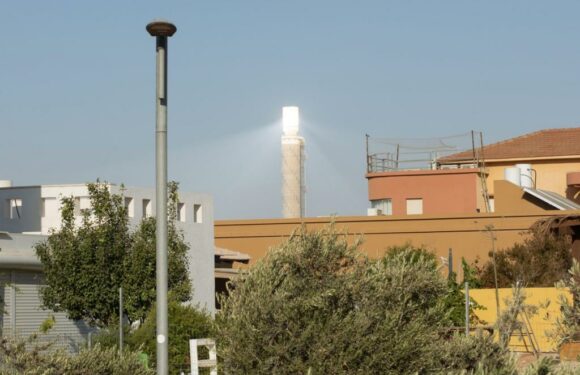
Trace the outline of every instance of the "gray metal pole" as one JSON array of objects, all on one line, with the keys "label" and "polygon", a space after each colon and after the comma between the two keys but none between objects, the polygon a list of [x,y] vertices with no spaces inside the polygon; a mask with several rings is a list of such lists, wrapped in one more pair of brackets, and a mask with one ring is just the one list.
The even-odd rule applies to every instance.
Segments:
[{"label": "gray metal pole", "polygon": [[150,35],[156,37],[157,70],[156,75],[157,79],[156,84],[157,88],[156,93],[156,291],[157,352],[157,375],[168,375],[168,326],[167,293],[168,286],[167,245],[168,241],[167,236],[167,38],[172,36],[176,31],[176,26],[166,21],[154,21],[148,24],[146,28]]},{"label": "gray metal pole", "polygon": [[449,248],[448,253],[448,279],[450,279],[453,272],[453,259],[452,248]]},{"label": "gray metal pole", "polygon": [[469,282],[465,282],[465,332],[466,336],[469,335],[470,327],[469,328],[470,308],[469,285]]},{"label": "gray metal pole", "polygon": [[123,349],[123,296],[122,287],[119,287],[119,353],[122,357]]}]

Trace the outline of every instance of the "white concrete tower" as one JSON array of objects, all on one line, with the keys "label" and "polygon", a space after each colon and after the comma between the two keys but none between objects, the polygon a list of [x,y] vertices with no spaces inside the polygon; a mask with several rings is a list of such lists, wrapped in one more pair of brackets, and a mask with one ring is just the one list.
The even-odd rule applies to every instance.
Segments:
[{"label": "white concrete tower", "polygon": [[305,202],[304,167],[304,138],[298,135],[299,129],[299,108],[294,106],[283,107],[283,134],[281,139],[282,151],[282,212],[284,218],[295,218],[304,216]]}]

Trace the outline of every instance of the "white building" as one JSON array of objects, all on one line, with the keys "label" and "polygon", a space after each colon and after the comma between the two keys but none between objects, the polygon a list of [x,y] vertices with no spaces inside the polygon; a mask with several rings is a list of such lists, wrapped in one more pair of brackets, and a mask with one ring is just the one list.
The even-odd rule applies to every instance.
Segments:
[{"label": "white building", "polygon": [[[0,181],[0,231],[4,232],[4,241],[0,236],[0,243],[5,242],[12,249],[10,254],[0,251],[0,270],[4,270],[5,277],[18,279],[23,267],[28,273],[33,272],[39,273],[40,269],[38,265],[31,268],[26,266],[27,262],[34,262],[35,254],[29,250],[34,243],[44,240],[51,230],[58,230],[60,226],[60,200],[65,197],[73,197],[79,222],[81,210],[90,206],[87,186],[82,184],[45,185],[29,186],[12,186],[9,181]],[[179,191],[178,226],[183,230],[184,238],[190,249],[188,254],[190,278],[192,282],[193,290],[192,303],[213,312],[215,308],[213,200],[209,194],[183,192]],[[123,194],[128,211],[130,225],[135,228],[142,218],[153,215],[155,210],[155,189],[125,187],[109,184],[110,193]],[[14,328],[14,323],[8,320],[18,318],[4,315],[3,324],[10,324]],[[14,256],[21,253],[22,265],[14,264]],[[0,292],[9,295],[10,283]],[[18,295],[14,301],[18,302]],[[17,304],[14,308],[18,310]]]}]

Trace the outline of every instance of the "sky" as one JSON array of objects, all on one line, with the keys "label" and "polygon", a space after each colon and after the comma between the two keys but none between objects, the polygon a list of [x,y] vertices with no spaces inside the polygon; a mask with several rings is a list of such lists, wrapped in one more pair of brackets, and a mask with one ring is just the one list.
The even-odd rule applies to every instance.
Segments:
[{"label": "sky", "polygon": [[154,187],[155,67],[155,40],[144,31],[147,23],[156,18],[170,19],[179,29],[169,41],[169,178],[178,181],[182,190],[212,193],[216,219],[273,218],[281,216],[280,167],[281,108],[286,105],[299,105],[302,117],[301,132],[306,140],[306,216],[337,215],[365,215],[368,206],[365,173],[365,136],[400,138],[425,138],[446,136],[479,130],[487,143],[542,129],[580,126],[580,1],[429,1],[347,0],[237,1],[214,0],[164,1],[4,1],[0,10],[0,179],[11,179],[15,185],[28,185],[89,182],[99,179],[131,186]]}]

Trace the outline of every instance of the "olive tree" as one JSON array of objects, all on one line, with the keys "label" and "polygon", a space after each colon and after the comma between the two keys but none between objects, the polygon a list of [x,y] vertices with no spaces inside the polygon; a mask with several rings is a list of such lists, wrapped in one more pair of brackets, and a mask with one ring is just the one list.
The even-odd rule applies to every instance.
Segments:
[{"label": "olive tree", "polygon": [[224,373],[281,374],[342,374],[365,373],[401,374],[435,370],[442,366],[436,353],[441,346],[440,331],[450,323],[443,302],[446,292],[446,282],[440,275],[434,257],[419,253],[415,256],[409,256],[409,250],[401,251],[379,260],[369,260],[357,251],[358,242],[350,246],[344,237],[331,227],[312,233],[302,229],[293,234],[286,243],[271,251],[265,258],[229,284],[229,297],[222,297],[222,310],[216,317],[219,352],[223,359]]}]

